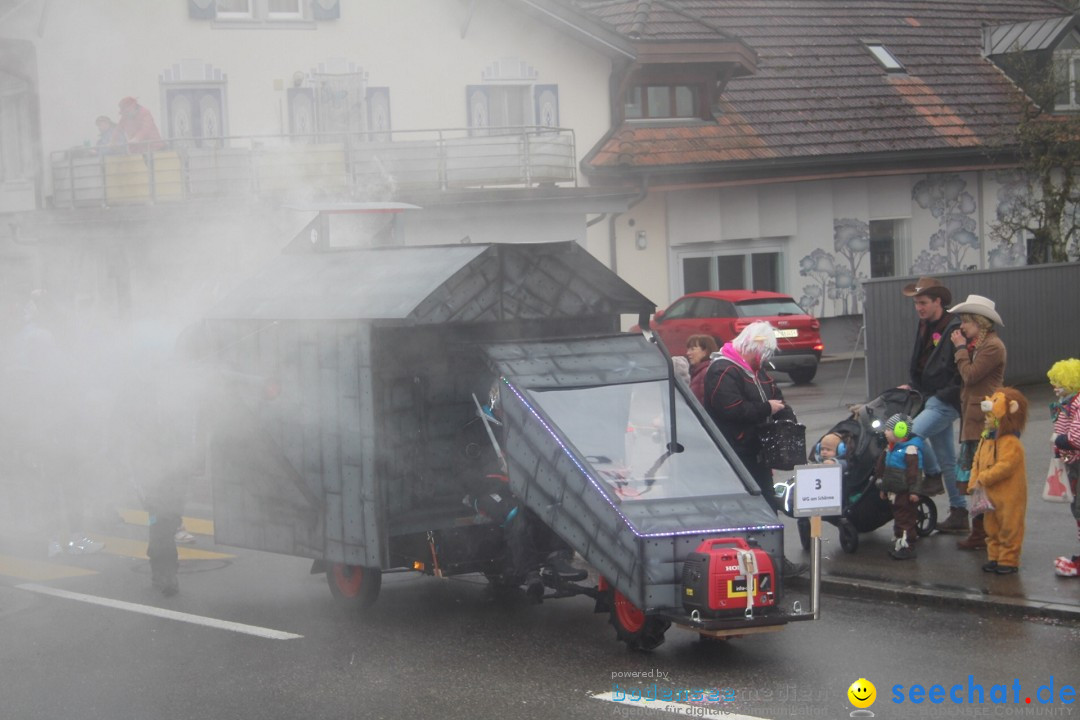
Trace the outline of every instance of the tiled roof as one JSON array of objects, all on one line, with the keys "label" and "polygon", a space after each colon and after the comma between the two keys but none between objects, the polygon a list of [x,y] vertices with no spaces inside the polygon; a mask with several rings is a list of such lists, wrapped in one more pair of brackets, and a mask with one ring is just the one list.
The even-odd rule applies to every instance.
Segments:
[{"label": "tiled roof", "polygon": [[[731,80],[723,94],[719,122],[625,123],[588,155],[586,165],[596,169],[717,169],[728,163],[820,160],[897,153],[951,151],[1001,145],[1004,124],[1014,117],[1023,96],[1009,79],[983,55],[983,27],[1061,18],[1062,8],[1046,0],[654,0],[572,0],[580,8],[626,34],[635,29],[641,42],[705,39],[706,30],[739,38],[758,54],[758,73]],[[882,42],[905,67],[906,73],[887,73],[867,50],[864,41]]]}]

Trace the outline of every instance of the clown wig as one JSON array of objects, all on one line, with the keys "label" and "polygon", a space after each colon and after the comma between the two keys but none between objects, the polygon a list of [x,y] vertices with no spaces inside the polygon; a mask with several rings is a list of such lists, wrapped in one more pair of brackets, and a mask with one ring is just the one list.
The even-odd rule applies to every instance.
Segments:
[{"label": "clown wig", "polygon": [[1055,386],[1064,388],[1070,393],[1075,393],[1080,392],[1080,359],[1072,358],[1056,362],[1048,371],[1047,376],[1051,384]]}]

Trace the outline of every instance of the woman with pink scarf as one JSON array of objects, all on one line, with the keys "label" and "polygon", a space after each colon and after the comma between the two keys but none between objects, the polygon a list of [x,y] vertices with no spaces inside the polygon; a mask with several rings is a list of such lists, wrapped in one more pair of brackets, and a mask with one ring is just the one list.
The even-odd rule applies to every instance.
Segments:
[{"label": "woman with pink scarf", "polygon": [[749,325],[732,341],[723,345],[719,352],[713,354],[704,382],[705,390],[704,406],[767,499],[775,508],[777,500],[773,488],[772,470],[760,459],[760,429],[769,418],[795,420],[795,413],[785,404],[780,390],[765,370],[767,362],[777,348],[774,328],[768,322],[754,322]]}]

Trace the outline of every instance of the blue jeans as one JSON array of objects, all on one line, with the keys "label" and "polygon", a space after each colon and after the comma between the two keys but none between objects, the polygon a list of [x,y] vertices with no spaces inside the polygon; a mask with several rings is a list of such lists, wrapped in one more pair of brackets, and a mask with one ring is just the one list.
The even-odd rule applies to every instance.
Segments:
[{"label": "blue jeans", "polygon": [[950,508],[966,508],[966,497],[960,493],[956,485],[956,441],[954,431],[954,423],[959,417],[958,411],[936,397],[930,397],[922,410],[914,419],[912,432],[928,441],[924,454],[924,471],[929,474],[941,472],[948,495]]}]

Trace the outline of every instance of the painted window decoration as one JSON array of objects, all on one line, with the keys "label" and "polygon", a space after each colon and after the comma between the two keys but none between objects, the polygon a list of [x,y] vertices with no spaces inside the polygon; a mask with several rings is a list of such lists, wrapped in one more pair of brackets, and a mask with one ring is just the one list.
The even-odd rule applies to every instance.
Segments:
[{"label": "painted window decoration", "polygon": [[[957,174],[943,175],[930,175],[913,186],[912,197],[919,207],[930,212],[933,217],[938,220],[939,228],[929,239],[929,248],[920,253],[911,269],[912,274],[927,274],[965,270],[973,261],[978,262],[979,238],[976,233],[977,222],[973,215],[977,209],[977,203],[973,195],[966,190],[967,182]],[[970,250],[976,251],[975,258],[967,257]]]},{"label": "painted window decoration", "polygon": [[521,128],[532,127],[558,128],[559,122],[558,85],[469,85],[466,89],[469,113],[468,124],[472,135],[489,135],[510,132],[520,133]]},{"label": "painted window decoration", "polygon": [[508,133],[520,133],[522,128],[540,127],[555,128],[559,126],[558,86],[554,84],[541,84],[536,82],[540,73],[528,63],[517,58],[501,58],[485,66],[481,75],[483,84],[466,86],[467,124],[473,137]]},{"label": "painted window decoration", "polygon": [[855,219],[834,219],[834,255],[818,247],[799,261],[799,275],[813,279],[812,283],[804,286],[799,303],[808,313],[822,317],[828,310],[832,314],[846,315],[860,312],[860,304],[865,297],[865,292],[860,282],[868,277],[862,265],[870,251],[870,227],[866,221]]},{"label": "painted window decoration", "polygon": [[227,75],[218,68],[198,60],[186,59],[163,71],[159,76],[165,99],[166,110],[164,131],[174,147],[198,147],[203,148],[222,147],[227,133],[226,100]]}]

